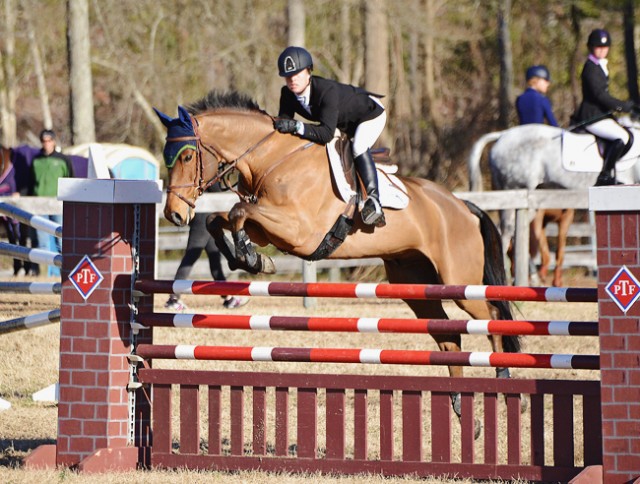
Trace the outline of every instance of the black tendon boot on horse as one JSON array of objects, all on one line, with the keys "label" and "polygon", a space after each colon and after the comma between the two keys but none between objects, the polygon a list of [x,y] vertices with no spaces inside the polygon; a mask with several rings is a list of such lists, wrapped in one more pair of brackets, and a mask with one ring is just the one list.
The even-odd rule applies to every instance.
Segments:
[{"label": "black tendon boot on horse", "polygon": [[621,140],[618,139],[610,143],[606,150],[603,164],[603,168],[597,179],[595,186],[605,186],[622,184],[615,179],[615,163],[621,158],[625,151],[626,147],[625,143]]},{"label": "black tendon boot on horse", "polygon": [[354,158],[356,169],[365,187],[367,198],[362,209],[361,214],[362,219],[365,224],[380,227],[386,225],[384,214],[381,207],[378,186],[376,170],[374,162],[368,149],[366,152]]}]

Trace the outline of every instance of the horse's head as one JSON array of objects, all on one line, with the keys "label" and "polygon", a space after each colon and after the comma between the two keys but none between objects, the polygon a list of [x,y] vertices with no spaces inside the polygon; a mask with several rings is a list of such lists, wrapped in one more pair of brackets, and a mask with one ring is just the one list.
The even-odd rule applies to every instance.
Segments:
[{"label": "horse's head", "polygon": [[[164,212],[169,221],[179,226],[186,225],[191,220],[197,198],[210,186],[221,179],[228,186],[227,176],[237,171],[241,185],[245,188],[251,186],[256,177],[261,178],[266,164],[271,163],[271,153],[266,156],[268,141],[276,134],[271,117],[249,98],[236,92],[222,93],[211,91],[202,99],[188,105],[188,110],[179,106],[177,119],[155,110],[168,132],[163,154],[169,173],[166,202]],[[296,143],[295,138],[282,135],[281,139]],[[275,160],[286,155],[276,153]],[[288,144],[285,150],[290,151]]]},{"label": "horse's head", "polygon": [[172,118],[154,108],[156,113],[167,130],[167,137],[163,152],[163,157],[169,172],[169,179],[167,189],[167,198],[164,211],[165,218],[176,225],[183,226],[189,223],[194,213],[196,199],[206,190],[207,177],[198,146],[199,139],[195,131],[195,126],[191,116],[184,107],[178,106],[178,118]]}]

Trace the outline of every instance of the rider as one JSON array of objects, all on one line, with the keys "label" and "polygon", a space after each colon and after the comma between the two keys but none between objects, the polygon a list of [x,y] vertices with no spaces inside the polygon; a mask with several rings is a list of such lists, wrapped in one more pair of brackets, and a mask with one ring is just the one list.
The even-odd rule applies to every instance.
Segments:
[{"label": "rider", "polygon": [[545,95],[551,82],[549,70],[543,65],[535,65],[530,67],[526,71],[526,75],[527,89],[516,99],[516,107],[519,119],[519,124],[530,124],[534,123],[543,124],[546,118],[547,123],[552,126],[559,126],[554,116],[550,100]]},{"label": "rider", "polygon": [[618,183],[615,178],[615,164],[630,147],[633,141],[628,131],[620,125],[612,114],[613,111],[630,111],[635,108],[631,101],[623,101],[611,96],[608,90],[609,74],[607,66],[607,57],[611,43],[610,34],[604,29],[595,29],[590,33],[587,43],[589,55],[584,65],[581,76],[583,100],[575,116],[576,121],[584,123],[587,131],[608,141],[608,145],[605,150],[603,168],[596,181],[596,186],[614,185]]},{"label": "rider", "polygon": [[[275,129],[282,133],[290,133],[320,144],[326,144],[333,139],[336,128],[345,133],[352,139],[352,148],[356,169],[365,186],[367,197],[361,212],[363,222],[368,225],[385,226],[385,219],[380,202],[376,170],[370,151],[386,125],[386,111],[377,96],[361,88],[312,75],[313,63],[310,53],[302,47],[289,46],[280,55],[278,59],[279,76],[285,77],[286,84],[281,91],[279,114],[274,123]],[[296,113],[309,120],[318,122],[318,124],[303,123],[292,119]]]}]

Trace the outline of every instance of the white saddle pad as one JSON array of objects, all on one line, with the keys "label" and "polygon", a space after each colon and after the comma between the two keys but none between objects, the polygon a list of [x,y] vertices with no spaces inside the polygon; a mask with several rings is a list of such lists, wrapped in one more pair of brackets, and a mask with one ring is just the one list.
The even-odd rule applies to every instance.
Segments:
[{"label": "white saddle pad", "polygon": [[[402,209],[408,206],[409,200],[405,184],[394,174],[398,168],[395,164],[389,167],[380,165],[376,165],[376,170],[380,195],[380,202],[384,208]],[[326,145],[332,174],[341,197],[343,201],[348,202],[356,193],[351,188],[347,182],[342,167],[341,161],[335,146],[337,138],[334,138],[331,142]]]},{"label": "white saddle pad", "polygon": [[[565,169],[569,171],[582,172],[600,172],[603,165],[603,159],[599,153],[595,136],[587,133],[578,134],[566,130],[562,130],[561,137],[561,148],[562,164]],[[622,171],[629,169],[638,159],[640,144],[639,140],[634,139],[634,142],[630,150],[616,164],[616,171]]]}]

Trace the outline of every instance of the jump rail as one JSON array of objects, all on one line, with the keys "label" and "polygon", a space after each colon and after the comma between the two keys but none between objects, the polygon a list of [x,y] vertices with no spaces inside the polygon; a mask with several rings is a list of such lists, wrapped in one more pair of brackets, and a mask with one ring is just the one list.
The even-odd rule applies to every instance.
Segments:
[{"label": "jump rail", "polygon": [[23,260],[30,261],[39,264],[44,264],[58,267],[62,267],[62,255],[57,253],[40,249],[36,249],[19,246],[7,243],[8,242],[0,242],[0,254]]},{"label": "jump rail", "polygon": [[333,283],[266,282],[262,281],[251,282],[231,281],[222,282],[214,281],[196,281],[182,280],[172,281],[150,280],[141,280],[135,282],[135,288],[142,294],[161,293],[172,294],[269,296],[328,297],[373,299],[382,298],[440,300],[444,299],[461,300],[483,300],[561,302],[597,302],[597,289],[591,288],[518,287],[512,286],[454,285],[450,286],[417,284]]},{"label": "jump rail", "polygon": [[238,315],[151,313],[139,313],[137,322],[132,324],[133,329],[145,329],[149,326],[156,327],[172,327],[212,329],[277,330],[343,332],[384,333],[449,334],[454,333],[484,335],[566,335],[598,336],[598,322],[574,321],[524,321],[502,320],[468,320],[397,318],[351,318],[329,317]]},{"label": "jump rail", "polygon": [[38,215],[34,215],[22,209],[6,203],[0,203],[0,213],[7,215],[25,224],[38,230],[40,230],[57,237],[62,238],[62,225],[56,223],[48,219]]},{"label": "jump rail", "polygon": [[55,309],[53,310],[39,313],[2,322],[0,322],[0,334],[5,334],[13,332],[37,327],[60,322],[60,309]]}]

